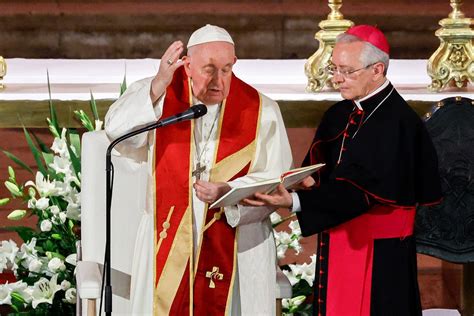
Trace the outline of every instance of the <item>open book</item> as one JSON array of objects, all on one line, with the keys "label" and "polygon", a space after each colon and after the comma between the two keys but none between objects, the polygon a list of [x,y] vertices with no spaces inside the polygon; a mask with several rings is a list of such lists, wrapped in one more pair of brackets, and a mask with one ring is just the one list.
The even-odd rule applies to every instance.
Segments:
[{"label": "open book", "polygon": [[286,189],[300,182],[305,178],[320,169],[325,164],[315,164],[310,166],[293,169],[284,173],[278,178],[260,181],[250,184],[243,185],[239,187],[234,187],[220,198],[210,205],[210,208],[222,207],[231,205],[235,205],[243,199],[251,196],[257,192],[265,193],[268,194],[274,191],[281,182]]}]

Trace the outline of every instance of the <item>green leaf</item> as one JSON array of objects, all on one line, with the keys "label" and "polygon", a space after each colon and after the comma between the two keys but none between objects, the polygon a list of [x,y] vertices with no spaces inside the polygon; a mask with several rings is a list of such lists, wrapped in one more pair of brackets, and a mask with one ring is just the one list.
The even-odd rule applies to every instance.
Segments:
[{"label": "green leaf", "polygon": [[54,252],[56,248],[54,244],[51,240],[47,240],[44,244],[44,247],[43,247],[46,252],[49,252],[54,253]]},{"label": "green leaf", "polygon": [[90,91],[90,97],[91,95],[90,102],[90,106],[93,114],[94,120],[99,120],[99,116],[98,114],[96,102],[94,97],[92,93],[92,91]]},{"label": "green leaf", "polygon": [[47,69],[47,80],[48,86],[49,100],[50,120],[47,122],[50,123],[50,128],[54,129],[59,137],[60,133],[59,125],[58,124],[56,112],[52,102],[51,92],[51,88],[49,76],[49,72]]},{"label": "green leaf", "polygon": [[10,198],[2,198],[4,199],[0,199],[0,206],[4,206],[4,205],[8,204],[8,203],[10,200]]},{"label": "green leaf", "polygon": [[3,150],[2,151],[3,153],[14,162],[19,166],[24,169],[33,174],[33,172],[31,168],[25,163],[20,159],[14,155],[7,151]]},{"label": "green leaf", "polygon": [[49,166],[52,162],[53,164],[54,159],[54,155],[55,154],[51,153],[42,152],[42,155],[45,162],[46,166]]},{"label": "green leaf", "polygon": [[29,147],[37,164],[39,172],[40,171],[46,178],[48,174],[46,169],[41,159],[41,154],[40,152],[33,142],[30,135],[26,129],[27,128],[23,127],[24,133]]},{"label": "green leaf", "polygon": [[[80,174],[81,170],[81,164],[80,160],[72,150],[70,146],[67,146],[68,151],[70,156],[71,162],[71,163],[76,174],[77,177]],[[80,150],[79,148],[79,152],[80,154]]]},{"label": "green leaf", "polygon": [[47,153],[52,153],[52,150],[39,138],[32,132],[33,137],[38,145],[42,152]]},{"label": "green leaf", "polygon": [[62,238],[60,234],[51,234],[51,237],[56,240],[61,240]]},{"label": "green leaf", "polygon": [[122,84],[121,83],[120,90],[120,96],[122,96],[124,92],[125,92],[127,88],[126,77],[126,70],[125,68],[125,73]]},{"label": "green leaf", "polygon": [[54,137],[58,137],[59,139],[60,135],[59,132],[54,126],[49,118],[46,119],[46,120],[48,124],[48,127],[50,131]]},{"label": "green leaf", "polygon": [[92,122],[85,112],[82,110],[78,110],[80,111],[74,111],[74,114],[76,118],[77,119],[81,122],[82,126],[86,128],[89,131],[94,131],[94,127]]},{"label": "green leaf", "polygon": [[65,259],[65,257],[57,252],[51,251],[47,251],[46,254],[47,258],[51,260],[51,259],[55,257],[60,259],[64,261]]},{"label": "green leaf", "polygon": [[16,232],[23,241],[26,242],[30,241],[36,234],[35,230],[29,227],[19,226],[10,226],[8,227],[4,227],[5,230]]},{"label": "green leaf", "polygon": [[69,134],[69,139],[70,143],[74,148],[75,152],[78,157],[79,158],[81,150],[81,141],[80,136],[77,131],[78,130],[72,129],[70,129],[68,130]]}]

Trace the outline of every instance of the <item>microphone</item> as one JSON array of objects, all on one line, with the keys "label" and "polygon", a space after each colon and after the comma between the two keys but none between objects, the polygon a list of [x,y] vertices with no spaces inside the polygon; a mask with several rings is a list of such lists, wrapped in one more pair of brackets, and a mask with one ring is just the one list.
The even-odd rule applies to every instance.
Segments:
[{"label": "microphone", "polygon": [[104,264],[105,284],[103,282],[103,287],[105,288],[104,299],[105,313],[107,316],[111,316],[112,310],[112,295],[111,272],[111,208],[113,185],[113,165],[111,159],[111,154],[113,147],[124,140],[144,132],[152,130],[172,124],[187,120],[199,118],[207,113],[207,107],[203,104],[198,104],[191,107],[185,111],[147,125],[143,127],[123,135],[111,142],[106,151],[106,244]]},{"label": "microphone", "polygon": [[164,126],[180,122],[186,120],[199,118],[207,113],[207,107],[203,104],[198,104],[191,107],[187,110],[181,113],[168,117],[157,122],[157,127],[164,127]]}]

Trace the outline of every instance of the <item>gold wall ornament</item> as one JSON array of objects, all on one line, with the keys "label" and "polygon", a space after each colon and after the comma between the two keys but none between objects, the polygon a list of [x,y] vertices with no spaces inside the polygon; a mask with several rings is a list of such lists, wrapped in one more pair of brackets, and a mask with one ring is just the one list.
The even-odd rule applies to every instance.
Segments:
[{"label": "gold wall ornament", "polygon": [[470,18],[466,18],[460,8],[462,5],[462,0],[450,0],[450,4],[453,9],[448,18],[442,19],[439,23],[442,27],[434,33],[440,40],[440,45],[428,61],[427,71],[432,80],[431,84],[427,88],[432,91],[439,91],[448,86],[456,86],[460,88],[467,86],[468,82],[474,83],[474,57],[473,48],[474,32],[471,28],[474,23],[474,19]]},{"label": "gold wall ornament", "polygon": [[321,21],[318,26],[322,29],[316,33],[315,37],[319,42],[319,49],[310,57],[309,57],[305,65],[305,73],[308,78],[307,92],[317,92],[324,88],[326,85],[334,89],[330,76],[327,70],[335,43],[336,37],[354,25],[352,21],[344,19],[340,9],[342,5],[342,0],[328,0],[328,6],[330,7],[331,11],[326,20]]},{"label": "gold wall ornament", "polygon": [[7,72],[7,66],[6,62],[2,56],[0,56],[0,89],[3,89],[5,87],[2,81]]}]

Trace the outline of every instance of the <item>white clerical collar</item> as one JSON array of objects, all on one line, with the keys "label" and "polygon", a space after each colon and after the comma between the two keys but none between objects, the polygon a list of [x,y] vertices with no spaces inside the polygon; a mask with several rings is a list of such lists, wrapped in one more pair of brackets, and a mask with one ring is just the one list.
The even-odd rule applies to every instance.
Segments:
[{"label": "white clerical collar", "polygon": [[389,85],[389,83],[390,83],[388,79],[385,79],[385,81],[383,84],[373,91],[366,96],[358,100],[354,100],[354,104],[355,103],[359,110],[363,110],[362,105],[359,103],[361,102],[368,99],[373,96],[377,94]]}]

